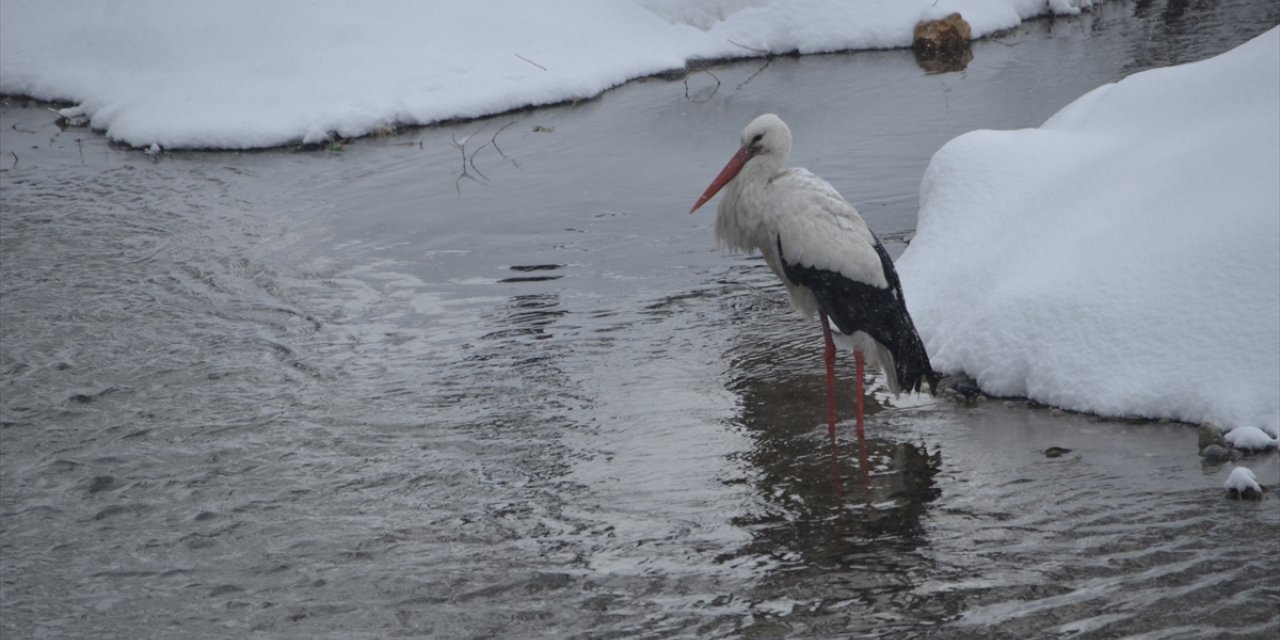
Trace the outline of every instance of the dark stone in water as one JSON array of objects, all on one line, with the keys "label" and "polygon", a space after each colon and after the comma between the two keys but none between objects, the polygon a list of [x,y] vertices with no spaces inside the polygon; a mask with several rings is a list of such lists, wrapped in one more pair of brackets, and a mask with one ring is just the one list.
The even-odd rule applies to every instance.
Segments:
[{"label": "dark stone in water", "polygon": [[963,373],[944,377],[938,384],[938,392],[945,397],[950,397],[967,405],[976,404],[982,397],[982,390],[971,377]]},{"label": "dark stone in water", "polygon": [[1263,492],[1258,491],[1249,486],[1242,489],[1231,488],[1227,490],[1228,497],[1235,500],[1261,500],[1263,496],[1262,493],[1267,490],[1263,486]]},{"label": "dark stone in water", "polygon": [[92,479],[88,488],[88,493],[92,495],[100,492],[114,489],[118,487],[116,480],[113,476],[107,475],[105,476],[97,476]]},{"label": "dark stone in water", "polygon": [[1234,455],[1229,449],[1217,444],[1211,444],[1201,449],[1200,455],[1205,461],[1212,462],[1224,462],[1233,459]]},{"label": "dark stone in water", "polygon": [[1223,448],[1228,448],[1225,440],[1220,429],[1208,422],[1202,423],[1198,426],[1198,449],[1203,453],[1206,448],[1212,445],[1216,445]]},{"label": "dark stone in water", "polygon": [[1044,453],[1047,458],[1057,458],[1069,453],[1073,450],[1068,448],[1053,446],[1045,449]]}]

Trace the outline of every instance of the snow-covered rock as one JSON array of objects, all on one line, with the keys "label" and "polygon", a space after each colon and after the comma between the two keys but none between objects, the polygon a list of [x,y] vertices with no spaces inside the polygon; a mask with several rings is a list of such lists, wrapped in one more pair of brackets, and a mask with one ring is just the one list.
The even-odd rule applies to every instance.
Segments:
[{"label": "snow-covered rock", "polygon": [[1231,497],[1242,499],[1261,499],[1263,488],[1257,481],[1254,473],[1246,467],[1235,467],[1224,484],[1225,489]]},{"label": "snow-covered rock", "polygon": [[1270,436],[1262,430],[1253,426],[1243,426],[1232,430],[1224,435],[1225,442],[1238,449],[1258,451],[1276,448],[1280,441]]}]

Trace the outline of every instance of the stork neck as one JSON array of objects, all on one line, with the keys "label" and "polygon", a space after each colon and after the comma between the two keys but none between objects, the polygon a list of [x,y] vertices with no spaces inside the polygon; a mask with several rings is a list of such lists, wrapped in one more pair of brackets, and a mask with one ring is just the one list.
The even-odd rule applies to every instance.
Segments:
[{"label": "stork neck", "polygon": [[758,249],[765,251],[770,249],[764,239],[767,234],[761,234],[767,196],[764,192],[769,183],[779,173],[780,161],[771,155],[762,155],[751,159],[725,188],[718,210],[716,229],[716,236],[721,246],[734,250],[748,252]]},{"label": "stork neck", "polygon": [[773,179],[780,172],[782,163],[785,158],[774,152],[753,157],[743,168],[738,177],[738,183],[754,183],[763,186]]},{"label": "stork neck", "polygon": [[745,194],[764,188],[778,174],[780,167],[779,159],[769,154],[754,157],[744,165],[741,171],[727,187],[731,194],[732,199],[737,200]]}]

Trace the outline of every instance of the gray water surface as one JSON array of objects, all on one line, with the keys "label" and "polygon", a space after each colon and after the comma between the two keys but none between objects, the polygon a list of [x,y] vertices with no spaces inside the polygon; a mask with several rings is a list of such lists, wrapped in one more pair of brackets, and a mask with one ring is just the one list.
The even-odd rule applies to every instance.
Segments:
[{"label": "gray water surface", "polygon": [[[968,129],[1033,127],[1085,91],[1145,68],[1200,59],[1228,49],[1280,22],[1274,1],[1169,2],[1108,3],[1095,15],[1035,22],[977,45],[964,73],[926,74],[906,51],[753,60],[620,87],[598,100],[352,142],[338,152],[164,153],[156,157],[111,145],[88,129],[58,129],[45,106],[10,98],[0,108],[0,630],[5,638],[609,638],[613,637],[1270,638],[1280,632],[1280,505],[1273,491],[1260,502],[1227,501],[1220,487],[1234,464],[1202,465],[1190,425],[1099,419],[997,398],[970,408],[928,397],[892,398],[877,378],[869,405],[870,468],[860,468],[852,428],[851,358],[841,364],[841,441],[833,454],[826,437],[819,331],[793,312],[761,260],[715,253],[710,212],[684,213],[734,149],[739,128],[760,111],[780,112],[796,133],[792,162],[833,180],[897,256],[915,225],[916,189],[932,152]],[[1280,461],[1274,453],[1243,459],[1265,485],[1280,485]]]}]

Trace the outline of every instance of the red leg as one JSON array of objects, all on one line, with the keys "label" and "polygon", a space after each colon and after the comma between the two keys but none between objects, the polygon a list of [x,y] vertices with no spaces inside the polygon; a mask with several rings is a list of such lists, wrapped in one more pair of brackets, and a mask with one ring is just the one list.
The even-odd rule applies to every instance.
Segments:
[{"label": "red leg", "polygon": [[864,438],[864,373],[865,367],[864,356],[860,350],[855,350],[856,376],[856,425],[857,435],[860,441]]},{"label": "red leg", "polygon": [[864,378],[865,366],[864,357],[861,351],[855,349],[856,377],[856,431],[859,448],[859,461],[863,483],[866,490],[870,491],[869,461],[864,429]]},{"label": "red leg", "polygon": [[826,366],[826,386],[828,410],[829,437],[834,447],[836,440],[835,380],[835,366],[836,350],[825,313],[819,311],[819,317],[822,328],[825,343],[824,352],[824,359]]}]

